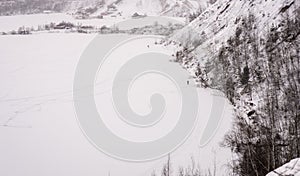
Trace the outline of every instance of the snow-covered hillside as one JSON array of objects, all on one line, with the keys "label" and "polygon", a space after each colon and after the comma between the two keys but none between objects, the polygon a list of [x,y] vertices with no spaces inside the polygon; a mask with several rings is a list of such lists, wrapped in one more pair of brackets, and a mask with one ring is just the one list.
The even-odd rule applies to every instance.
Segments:
[{"label": "snow-covered hillside", "polygon": [[56,12],[61,12],[77,10],[78,9],[87,6],[96,6],[98,1],[100,0],[33,0],[3,0],[1,1],[0,2],[0,15],[6,15],[27,14],[41,13],[45,12],[47,13]]},{"label": "snow-covered hillside", "polygon": [[188,0],[134,0],[108,0],[103,8],[99,9],[101,12],[106,13],[110,12],[113,13],[119,13],[126,16],[131,15],[133,15],[135,12],[140,14],[155,15],[179,16],[186,16],[191,13],[193,13],[200,9],[205,9],[208,5],[208,1]]},{"label": "snow-covered hillside", "polygon": [[130,16],[136,13],[151,15],[161,15],[183,17],[196,12],[201,11],[208,7],[208,6],[215,1],[211,0],[203,0],[205,1],[197,0],[86,0],[64,0],[60,1],[52,0],[41,0],[33,1],[27,0],[23,1],[17,0],[7,0],[0,3],[0,9],[1,15],[19,14],[30,13],[41,13],[45,11],[48,12],[66,12],[84,15],[98,16],[101,15],[110,15],[114,16],[121,15]]},{"label": "snow-covered hillside", "polygon": [[[249,51],[256,50],[263,53],[258,56],[252,56],[259,58],[261,63],[266,63],[264,50],[266,47],[266,37],[269,36],[269,32],[275,30],[279,33],[283,31],[286,22],[282,21],[288,19],[292,21],[300,18],[295,15],[299,13],[300,1],[292,0],[254,0],[250,1],[232,0],[219,0],[208,8],[198,17],[188,25],[168,39],[169,43],[174,42],[183,46],[181,49],[185,48],[186,49],[181,51],[183,64],[194,74],[201,69],[202,82],[205,78],[206,85],[210,84],[211,87],[220,88],[218,84],[220,77],[213,72],[219,69],[219,74],[222,74],[220,68],[213,66],[212,70],[207,66],[217,64],[217,59],[226,52],[222,53],[221,49],[230,50],[233,41],[241,36],[245,37],[244,42],[244,48],[249,48]],[[250,53],[239,53],[232,58],[240,56],[242,60],[239,63],[239,67],[243,67],[247,65],[255,67],[258,64],[244,59],[252,57]],[[296,28],[295,33],[288,31],[288,34],[282,34],[287,38],[289,37],[296,40],[299,35]],[[261,98],[262,97],[251,95],[251,101],[254,101],[254,104],[260,104]],[[247,28],[247,26],[253,30],[254,34],[250,34]],[[253,40],[260,40],[254,42],[255,48],[251,49]],[[236,93],[243,95],[243,88]],[[235,76],[240,75],[243,68]],[[253,68],[253,72],[257,71],[257,68]],[[279,41],[275,47],[282,43]],[[242,43],[236,43],[236,47]],[[248,111],[252,108],[247,107]],[[259,94],[262,92],[256,92]]]},{"label": "snow-covered hillside", "polygon": [[299,49],[300,45],[300,3],[296,0],[219,0],[207,9],[198,17],[187,26],[169,38],[169,44],[174,43],[182,46],[176,54],[176,61],[185,66],[202,86],[222,90],[235,108],[235,122],[230,133],[226,135],[224,142],[225,146],[230,147],[237,156],[233,162],[233,172],[237,175],[264,175],[292,159],[300,157],[300,149],[299,145],[300,137],[299,122],[300,95],[299,91],[300,59]]},{"label": "snow-covered hillside", "polygon": [[295,7],[299,6],[299,1],[295,0],[254,0],[250,1],[232,0],[219,0],[204,11],[201,15],[182,30],[174,35],[171,39],[177,41],[186,45],[190,45],[196,42],[197,48],[195,53],[199,54],[203,54],[203,50],[205,52],[210,45],[217,45],[213,47],[218,47],[220,43],[224,42],[235,33],[237,26],[244,22],[241,18],[246,16],[250,13],[254,14],[257,20],[258,25],[257,26],[259,32],[266,32],[268,27],[271,27],[272,23],[276,23],[281,18],[281,14],[287,10],[291,12],[295,11]]},{"label": "snow-covered hillside", "polygon": [[272,172],[270,172],[270,173],[266,175],[269,176],[276,176],[285,175],[300,176],[300,158],[299,158],[292,160],[288,163],[287,163],[284,165],[280,167]]}]

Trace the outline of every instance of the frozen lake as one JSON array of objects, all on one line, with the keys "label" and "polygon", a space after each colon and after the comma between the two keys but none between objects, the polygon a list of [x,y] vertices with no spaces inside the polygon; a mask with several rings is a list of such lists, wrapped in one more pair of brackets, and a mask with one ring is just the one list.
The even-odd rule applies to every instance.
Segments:
[{"label": "frozen lake", "polygon": [[[0,36],[0,78],[1,82],[0,91],[0,169],[2,175],[13,176],[22,176],[26,175],[35,176],[60,176],[67,175],[78,176],[87,175],[91,176],[106,175],[131,175],[135,176],[150,175],[154,169],[160,175],[160,169],[166,161],[166,157],[144,163],[125,162],[109,157],[90,144],[83,134],[77,122],[73,102],[72,92],[75,70],[81,55],[84,50],[96,35],[66,34],[39,34],[26,36]],[[199,118],[197,125],[189,139],[171,155],[172,165],[174,172],[178,171],[178,166],[187,166],[191,164],[192,156],[202,169],[213,166],[215,156],[219,175],[227,175],[224,164],[231,158],[230,150],[218,147],[226,131],[231,127],[232,112],[230,104],[226,104],[222,120],[214,137],[205,147],[199,147],[199,142],[211,113],[212,100],[214,96],[211,90],[198,89],[198,93],[200,105]],[[145,50],[149,47],[156,47],[151,40],[146,40],[134,49]],[[107,84],[100,84],[95,88],[96,92],[102,92],[107,90]],[[114,35],[103,35],[103,45],[107,41],[118,36]],[[142,106],[136,108],[142,111],[146,108]],[[138,93],[143,96],[143,91]]]}]

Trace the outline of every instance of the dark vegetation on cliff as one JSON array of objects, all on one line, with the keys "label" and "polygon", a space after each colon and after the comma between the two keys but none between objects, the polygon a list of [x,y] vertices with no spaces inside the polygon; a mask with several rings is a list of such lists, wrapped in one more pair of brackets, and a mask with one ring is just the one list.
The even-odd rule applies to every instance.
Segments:
[{"label": "dark vegetation on cliff", "polygon": [[[258,31],[257,24],[257,17],[251,13],[241,18],[241,22],[236,29],[235,34],[222,44],[219,50],[201,66],[199,63],[194,75],[201,85],[222,91],[227,97],[235,108],[235,122],[231,131],[226,135],[222,145],[231,149],[235,156],[230,164],[232,175],[255,176],[263,176],[294,158],[300,157],[300,52],[300,11],[298,7],[292,16],[287,13],[281,12],[282,20],[275,24],[273,23],[266,27],[267,31]],[[176,61],[180,62],[184,65],[191,61],[196,59],[190,54],[192,49],[185,48],[176,54]]]}]

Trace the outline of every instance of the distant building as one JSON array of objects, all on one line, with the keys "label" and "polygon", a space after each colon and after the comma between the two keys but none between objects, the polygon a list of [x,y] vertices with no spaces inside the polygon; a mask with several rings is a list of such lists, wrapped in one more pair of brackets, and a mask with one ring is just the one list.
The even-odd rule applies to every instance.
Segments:
[{"label": "distant building", "polygon": [[136,12],[132,15],[133,20],[134,19],[143,18],[147,16],[146,14],[142,15],[141,15]]},{"label": "distant building", "polygon": [[70,29],[74,27],[75,25],[69,22],[62,22],[54,26],[54,29]]},{"label": "distant building", "polygon": [[104,25],[104,27],[103,25],[100,29],[100,32],[104,34],[112,32],[110,31],[112,30],[108,27]]}]

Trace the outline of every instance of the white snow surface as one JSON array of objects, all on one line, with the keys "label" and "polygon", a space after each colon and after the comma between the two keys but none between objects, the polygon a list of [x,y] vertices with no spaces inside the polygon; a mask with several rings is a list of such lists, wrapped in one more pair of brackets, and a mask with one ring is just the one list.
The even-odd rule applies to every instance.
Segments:
[{"label": "white snow surface", "polygon": [[280,167],[275,170],[276,171],[271,172],[265,176],[278,176],[282,175],[287,176],[300,176],[300,158],[295,158],[297,159],[294,159]]},{"label": "white snow surface", "polygon": [[[121,161],[111,158],[94,148],[83,135],[77,121],[73,105],[72,90],[75,69],[81,54],[95,35],[85,34],[52,34],[47,33],[42,34],[23,36],[0,36],[0,78],[1,82],[0,91],[0,137],[1,141],[0,150],[0,161],[1,175],[20,176],[28,175],[33,176],[63,176],[67,175],[78,176],[87,175],[91,176],[102,175],[134,175],[138,176],[151,174],[153,169],[158,175],[167,158],[163,158],[145,163],[136,163]],[[230,160],[231,155],[229,149],[220,148],[219,143],[231,126],[232,114],[231,106],[227,104],[217,132],[212,140],[204,147],[198,146],[204,128],[209,118],[213,95],[210,90],[199,89],[199,122],[189,139],[171,155],[172,168],[175,174],[180,166],[186,167],[192,164],[191,157],[200,165],[201,169],[205,170],[213,165],[216,156],[217,174],[227,176],[227,171],[225,164]],[[147,50],[147,44],[152,48],[163,49],[162,46],[153,45],[154,41],[145,40],[143,45],[135,46],[137,50]],[[107,92],[107,83],[97,84],[96,92]],[[103,35],[103,44],[119,35]]]}]

